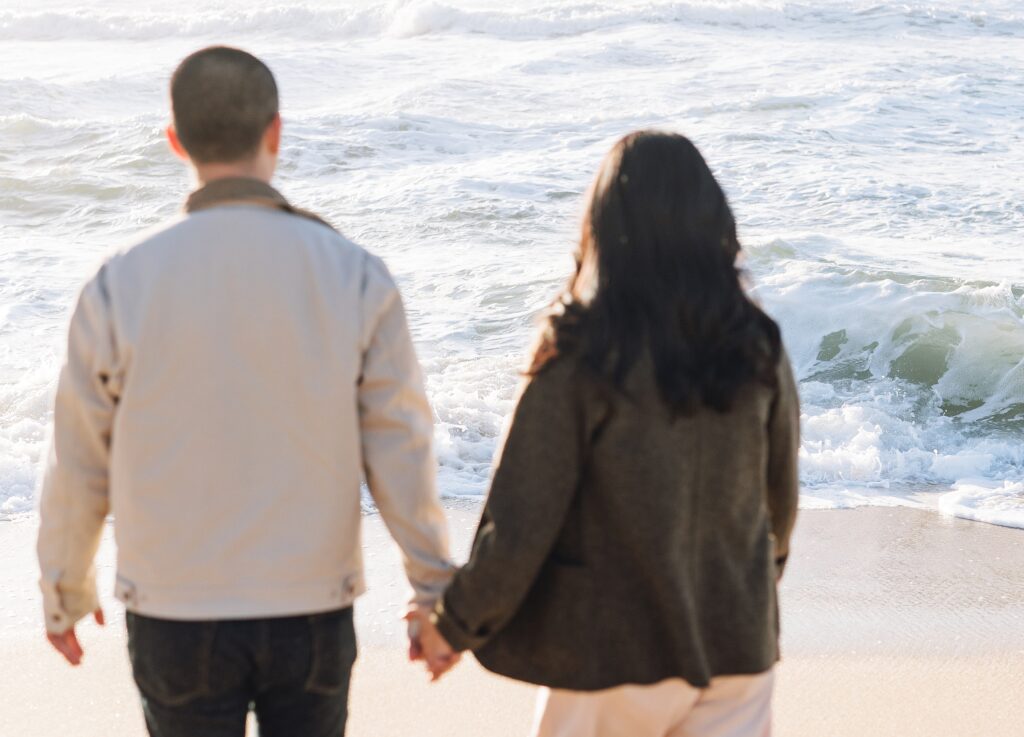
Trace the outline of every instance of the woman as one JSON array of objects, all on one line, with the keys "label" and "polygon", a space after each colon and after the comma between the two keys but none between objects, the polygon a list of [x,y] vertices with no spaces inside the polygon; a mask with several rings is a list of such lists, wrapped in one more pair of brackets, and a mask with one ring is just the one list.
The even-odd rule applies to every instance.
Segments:
[{"label": "woman", "polygon": [[535,735],[652,735],[769,735],[772,668],[778,657],[776,583],[785,563],[797,506],[798,398],[777,325],[746,296],[736,264],[740,248],[727,199],[697,149],[683,136],[641,131],[619,141],[606,158],[591,189],[574,276],[548,319],[509,427],[469,561],[431,613],[420,613],[422,649],[436,678],[467,648],[495,673],[542,685]]}]

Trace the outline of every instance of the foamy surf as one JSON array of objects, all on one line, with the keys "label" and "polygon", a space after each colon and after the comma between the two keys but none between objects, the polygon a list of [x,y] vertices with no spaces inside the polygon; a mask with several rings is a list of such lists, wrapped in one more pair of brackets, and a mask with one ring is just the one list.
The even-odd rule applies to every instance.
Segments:
[{"label": "foamy surf", "polygon": [[148,0],[99,0],[84,11],[72,0],[8,0],[0,15],[0,361],[0,517],[30,513],[66,316],[76,287],[106,251],[175,213],[190,183],[161,140],[168,74],[182,55],[207,42],[234,42],[267,57],[282,85],[286,136],[280,187],[386,259],[403,287],[436,415],[441,488],[448,495],[481,496],[537,314],[567,276],[582,194],[606,147],[625,131],[646,126],[680,130],[696,140],[728,191],[738,216],[755,294],[779,320],[802,384],[804,435],[801,457],[805,508],[903,504],[1016,527],[1024,500],[1024,203],[1024,18],[1018,2],[949,0],[882,5],[868,2],[578,2],[574,0],[306,3],[230,0],[185,15]]},{"label": "foamy surf", "polygon": [[945,514],[968,519],[1024,529],[1024,483],[1018,482],[1014,483],[1008,482],[999,485],[985,479],[973,482],[965,481],[956,484],[953,491],[943,494],[939,502],[939,509]]},{"label": "foamy surf", "polygon": [[282,3],[218,6],[183,14],[164,8],[143,8],[127,3],[104,3],[93,9],[70,8],[38,9],[38,4],[25,4],[25,9],[0,12],[0,39],[49,41],[58,40],[147,40],[232,34],[327,40],[384,36],[398,38],[450,33],[485,34],[508,39],[538,39],[585,34],[628,26],[674,24],[764,30],[783,30],[811,26],[846,36],[851,30],[869,31],[917,30],[944,33],[970,32],[1007,35],[1021,32],[1024,16],[1013,2],[991,2],[980,8],[960,2],[881,4],[874,2],[765,2],[734,0],[683,2],[583,2],[547,0],[518,3],[514,8],[483,2],[444,3],[433,0],[401,0],[397,2],[354,2],[341,7],[333,3],[311,2],[300,5]]}]

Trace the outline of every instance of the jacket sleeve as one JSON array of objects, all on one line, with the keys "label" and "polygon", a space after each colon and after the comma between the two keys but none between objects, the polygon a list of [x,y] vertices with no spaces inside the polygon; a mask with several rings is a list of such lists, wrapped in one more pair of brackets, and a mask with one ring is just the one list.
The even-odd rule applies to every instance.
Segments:
[{"label": "jacket sleeve", "polygon": [[778,391],[770,412],[768,427],[769,452],[767,478],[767,498],[774,538],[777,572],[780,577],[788,557],[790,539],[797,515],[799,491],[798,458],[800,443],[800,408],[796,382],[788,356],[783,351],[778,370]]},{"label": "jacket sleeve", "polygon": [[119,380],[116,374],[115,346],[105,283],[105,273],[103,269],[83,289],[70,323],[67,355],[59,376],[54,412],[52,441],[43,475],[40,497],[40,526],[37,547],[47,631],[61,634],[98,607],[93,561],[100,541],[105,518],[109,511],[108,474],[112,427],[116,406]]},{"label": "jacket sleeve", "polygon": [[535,582],[558,539],[579,484],[589,434],[572,361],[557,359],[524,384],[501,450],[496,460],[489,494],[469,562],[459,570],[431,618],[450,645],[457,650],[477,649],[512,619]]},{"label": "jacket sleeve", "polygon": [[450,561],[447,522],[436,490],[436,466],[432,449],[433,419],[398,289],[380,259],[368,255],[363,287],[363,306],[364,352],[358,390],[359,417],[364,470],[370,492],[390,533],[401,549],[406,573],[414,592],[413,602],[432,607],[450,580],[454,567]]}]

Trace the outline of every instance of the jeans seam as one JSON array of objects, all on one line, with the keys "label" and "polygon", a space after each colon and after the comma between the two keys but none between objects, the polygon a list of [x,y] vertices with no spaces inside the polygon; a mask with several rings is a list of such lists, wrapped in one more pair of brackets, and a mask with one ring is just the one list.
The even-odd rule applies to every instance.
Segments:
[{"label": "jeans seam", "polygon": [[259,664],[261,671],[266,672],[272,667],[273,661],[272,634],[272,623],[268,620],[264,620],[260,623],[259,630],[259,645],[258,652]]},{"label": "jeans seam", "polygon": [[310,670],[304,685],[305,690],[311,692],[316,692],[319,690],[315,684],[319,673],[321,656],[320,637],[318,636],[317,619],[316,615],[312,615],[307,618],[309,628],[311,653],[310,658]]},{"label": "jeans seam", "polygon": [[210,675],[212,663],[214,643],[216,634],[216,622],[211,621],[204,623],[202,649],[201,648],[200,679],[201,692],[200,697],[204,698],[209,697],[212,691],[211,677]]}]

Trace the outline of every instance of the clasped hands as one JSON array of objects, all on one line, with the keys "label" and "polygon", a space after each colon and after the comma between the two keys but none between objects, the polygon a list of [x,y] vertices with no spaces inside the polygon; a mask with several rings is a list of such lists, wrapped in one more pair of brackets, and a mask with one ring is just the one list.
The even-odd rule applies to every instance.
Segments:
[{"label": "clasped hands", "polygon": [[431,620],[431,609],[424,607],[414,607],[404,617],[408,623],[409,645],[409,658],[412,662],[423,660],[431,676],[431,681],[436,682],[461,659],[461,654],[454,651],[438,630]]}]

